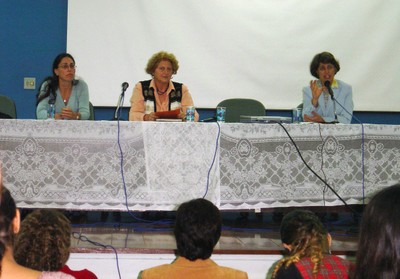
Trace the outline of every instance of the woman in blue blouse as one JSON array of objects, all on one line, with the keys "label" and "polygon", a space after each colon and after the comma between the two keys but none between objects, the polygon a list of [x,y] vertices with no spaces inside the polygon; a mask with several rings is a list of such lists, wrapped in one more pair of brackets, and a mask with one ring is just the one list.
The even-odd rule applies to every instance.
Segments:
[{"label": "woman in blue blouse", "polygon": [[37,119],[47,119],[49,116],[49,109],[52,103],[55,109],[54,119],[88,120],[90,115],[88,86],[84,81],[75,79],[75,73],[76,69],[74,57],[67,53],[61,53],[54,60],[52,70],[54,74],[44,80],[37,95],[37,110],[36,108]]},{"label": "woman in blue blouse", "polygon": [[[335,79],[335,75],[340,69],[339,63],[331,53],[327,52],[323,52],[314,56],[314,57],[310,65],[310,72],[317,80],[310,81],[310,85],[303,88],[303,117],[304,121],[309,122],[327,123],[338,122],[347,124],[351,123],[353,111],[352,87],[343,81]],[[333,92],[334,101],[330,95],[327,87],[325,85],[328,81]]]}]

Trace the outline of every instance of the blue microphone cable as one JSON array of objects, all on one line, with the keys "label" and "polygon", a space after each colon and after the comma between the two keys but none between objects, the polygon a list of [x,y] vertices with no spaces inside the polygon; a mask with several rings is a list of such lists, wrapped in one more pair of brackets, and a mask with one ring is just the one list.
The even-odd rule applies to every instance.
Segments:
[{"label": "blue microphone cable", "polygon": [[207,178],[207,180],[205,192],[203,196],[203,198],[205,198],[207,194],[209,189],[209,185],[210,175],[212,169],[214,165],[216,156],[219,148],[219,141],[221,129],[220,125],[217,121],[216,124],[217,122],[218,131],[215,143],[215,148],[212,162],[208,171]]}]

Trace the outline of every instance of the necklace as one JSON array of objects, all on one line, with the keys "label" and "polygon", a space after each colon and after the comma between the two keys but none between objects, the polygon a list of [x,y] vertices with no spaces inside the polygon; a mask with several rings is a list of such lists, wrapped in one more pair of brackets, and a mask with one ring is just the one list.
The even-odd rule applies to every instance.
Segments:
[{"label": "necklace", "polygon": [[168,91],[169,87],[169,84],[167,88],[165,91],[163,91],[159,90],[157,86],[156,87],[158,96],[159,95],[163,95]]},{"label": "necklace", "polygon": [[67,105],[71,95],[72,91],[72,89],[68,89],[64,90],[61,91],[61,88],[60,90],[61,96],[63,100],[65,106]]},{"label": "necklace", "polygon": [[63,100],[65,107],[67,105],[69,100],[70,96],[67,97],[66,95],[65,99],[63,96]]}]

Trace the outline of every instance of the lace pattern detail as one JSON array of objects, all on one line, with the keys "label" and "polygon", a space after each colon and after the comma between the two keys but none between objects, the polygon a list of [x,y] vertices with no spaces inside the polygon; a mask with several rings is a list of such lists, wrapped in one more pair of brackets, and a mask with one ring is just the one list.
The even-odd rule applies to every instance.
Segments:
[{"label": "lace pattern detail", "polygon": [[[170,123],[148,122],[120,122],[120,145],[123,152],[123,169],[128,205],[131,210],[174,210],[181,202],[204,195],[223,209],[250,209],[293,206],[303,206],[342,205],[341,201],[312,173],[306,168],[283,129],[277,124],[222,123],[215,163],[211,169],[218,135],[217,123]],[[121,173],[117,122],[95,121],[48,121],[26,120],[0,120],[0,160],[3,166],[4,185],[9,188],[20,207],[41,208],[48,207],[81,210],[126,210],[125,194]],[[348,125],[284,124],[299,148],[303,157],[316,173],[326,180],[345,201],[351,204],[361,203],[364,195],[366,200],[377,191],[400,181],[400,126],[388,125],[364,125],[364,189],[363,183],[362,130],[361,125],[352,124]],[[210,179],[207,185],[207,176],[210,171]]]}]

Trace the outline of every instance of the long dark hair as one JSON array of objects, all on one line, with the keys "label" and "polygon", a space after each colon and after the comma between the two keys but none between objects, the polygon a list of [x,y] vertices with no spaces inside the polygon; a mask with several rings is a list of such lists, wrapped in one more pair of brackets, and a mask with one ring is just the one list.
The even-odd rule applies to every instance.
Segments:
[{"label": "long dark hair", "polygon": [[[37,102],[36,101],[36,106],[44,99],[50,96],[53,101],[55,101],[56,95],[56,90],[58,89],[59,85],[59,79],[57,75],[56,75],[54,70],[58,68],[60,63],[63,58],[68,57],[72,59],[75,65],[75,61],[71,54],[67,53],[61,53],[54,59],[52,67],[52,76],[50,76],[46,77],[39,88],[39,91],[36,96]],[[47,83],[44,89],[45,94],[41,94],[41,90],[43,83]]]},{"label": "long dark hair", "polygon": [[355,279],[383,278],[388,279],[400,278],[400,199],[400,184],[396,184],[381,191],[374,196],[364,210],[361,226],[356,261]]},{"label": "long dark hair", "polygon": [[0,199],[0,273],[1,275],[2,268],[1,263],[3,259],[5,252],[6,248],[12,246],[13,236],[14,236],[12,224],[13,220],[16,215],[16,206],[15,202],[10,193],[8,189],[2,186],[2,181],[0,181],[1,196]]}]

